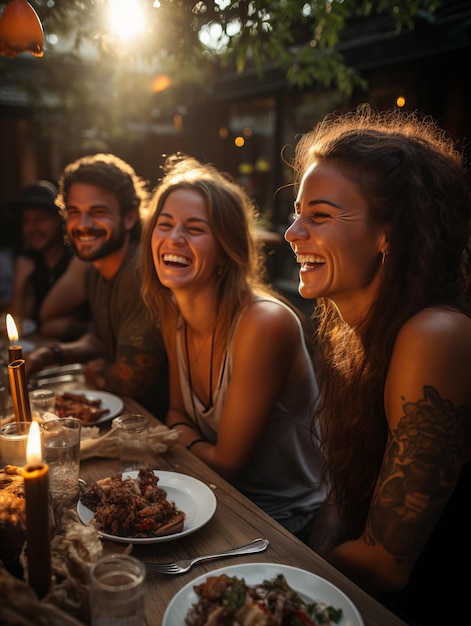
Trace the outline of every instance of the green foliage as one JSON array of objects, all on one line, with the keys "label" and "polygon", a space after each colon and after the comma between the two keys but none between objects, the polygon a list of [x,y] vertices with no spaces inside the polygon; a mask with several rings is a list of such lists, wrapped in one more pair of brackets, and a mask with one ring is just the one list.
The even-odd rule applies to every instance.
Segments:
[{"label": "green foliage", "polygon": [[[249,66],[256,67],[261,78],[267,62],[282,68],[292,87],[333,87],[348,95],[356,87],[365,87],[364,79],[346,64],[337,47],[345,39],[348,24],[378,16],[390,17],[393,29],[413,28],[417,16],[433,20],[433,14],[443,2],[436,0],[257,0],[139,0],[145,12],[145,28],[139,37],[126,43],[111,35],[104,18],[108,0],[30,0],[40,17],[46,35],[45,54],[42,59],[31,59],[30,68],[35,80],[22,79],[21,63],[0,58],[0,67],[4,76],[15,80],[37,106],[37,114],[56,121],[60,133],[72,141],[86,129],[98,128],[112,136],[131,136],[132,121],[149,123],[170,118],[176,105],[198,85],[206,85],[214,74],[221,71],[242,73]],[[211,26],[220,28],[221,38],[216,48],[202,45],[200,31]],[[171,77],[171,86],[164,93],[152,93],[152,78],[161,72]],[[55,46],[47,40],[53,34],[59,38]],[[67,120],[73,113],[73,126]],[[0,0],[0,11],[7,2]]]}]

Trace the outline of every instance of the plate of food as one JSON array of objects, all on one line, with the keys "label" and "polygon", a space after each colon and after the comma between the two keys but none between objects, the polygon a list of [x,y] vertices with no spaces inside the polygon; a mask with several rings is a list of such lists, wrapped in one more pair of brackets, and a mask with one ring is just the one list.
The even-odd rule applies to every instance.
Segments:
[{"label": "plate of food", "polygon": [[[197,479],[185,474],[160,470],[142,469],[103,479],[92,484],[85,494],[80,497],[77,507],[78,516],[83,524],[93,523],[102,537],[119,543],[160,543],[182,538],[198,530],[208,522],[215,513],[217,502],[213,491],[206,485]],[[108,502],[112,499],[112,516],[108,514],[111,510]]]},{"label": "plate of food", "polygon": [[70,416],[78,418],[86,425],[96,425],[114,418],[122,412],[124,405],[123,401],[117,396],[108,392],[91,390],[74,390],[73,392],[67,391],[57,393],[54,413],[60,418]]},{"label": "plate of food", "polygon": [[[232,623],[241,625],[256,623],[258,611],[262,618],[267,612],[274,617],[273,624],[288,623],[289,616],[297,617],[299,623],[328,626],[365,626],[357,607],[343,592],[328,581],[307,571],[295,567],[272,563],[246,563],[218,569],[200,576],[183,587],[172,599],[167,607],[163,617],[162,626],[190,626],[202,623],[209,623],[207,616],[211,611],[217,610],[222,611],[221,604],[223,597],[240,598],[237,604],[245,608],[239,613],[235,610]],[[283,608],[283,615],[278,617],[278,622],[269,608],[276,603]],[[201,601],[201,594],[212,588],[211,603],[206,600]],[[247,593],[248,586],[255,597],[250,597]],[[212,579],[207,583],[209,577],[215,577],[220,580]],[[198,610],[200,622],[196,621]]]}]

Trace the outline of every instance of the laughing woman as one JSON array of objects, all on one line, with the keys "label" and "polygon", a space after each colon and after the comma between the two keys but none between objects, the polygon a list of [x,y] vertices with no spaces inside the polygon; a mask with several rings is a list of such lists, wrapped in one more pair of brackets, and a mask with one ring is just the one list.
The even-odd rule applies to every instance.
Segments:
[{"label": "laughing woman", "polygon": [[166,423],[180,432],[180,442],[215,470],[233,483],[248,497],[289,530],[302,538],[324,496],[321,484],[322,462],[316,441],[310,435],[310,418],[317,399],[317,386],[300,319],[293,310],[272,293],[264,281],[263,259],[255,243],[254,230],[256,214],[252,202],[240,185],[211,165],[203,164],[192,158],[175,156],[167,160],[164,178],[154,192],[150,216],[145,226],[142,240],[143,298],[152,314],[160,320],[169,361],[170,383],[170,406]]},{"label": "laughing woman", "polygon": [[300,264],[299,294],[316,302],[323,369],[319,379],[322,399],[316,417],[323,444],[331,489],[327,500],[316,517],[309,544],[348,577],[400,613],[409,623],[427,626],[460,623],[469,612],[469,564],[471,560],[471,367],[471,193],[462,157],[452,141],[432,121],[397,111],[377,114],[366,106],[344,116],[330,116],[298,142],[294,166],[298,187],[294,220],[285,234]]}]

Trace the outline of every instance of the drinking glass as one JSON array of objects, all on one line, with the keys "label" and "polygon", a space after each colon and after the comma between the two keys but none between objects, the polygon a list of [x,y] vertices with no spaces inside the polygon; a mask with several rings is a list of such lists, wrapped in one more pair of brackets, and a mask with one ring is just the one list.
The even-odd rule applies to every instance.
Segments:
[{"label": "drinking glass", "polygon": [[81,422],[78,418],[67,417],[54,419],[43,423],[44,460],[49,468],[49,488],[54,501],[60,501],[66,506],[76,503],[79,493],[80,445]]},{"label": "drinking glass", "polygon": [[29,393],[29,397],[32,410],[37,412],[40,418],[44,418],[45,414],[49,414],[46,417],[50,419],[51,415],[55,413],[55,408],[56,392],[51,389],[42,388],[34,390]]},{"label": "drinking glass", "polygon": [[21,422],[13,421],[0,427],[0,467],[11,465],[19,467],[23,467],[26,463],[26,455],[27,443],[31,422]]},{"label": "drinking glass", "polygon": [[118,444],[121,472],[137,471],[147,466],[149,447],[149,419],[143,415],[139,414],[124,414],[115,418],[112,423],[112,427],[118,429]]},{"label": "drinking glass", "polygon": [[144,563],[129,555],[114,553],[100,558],[90,569],[90,598],[91,626],[142,626],[144,622],[144,610],[146,569]]}]

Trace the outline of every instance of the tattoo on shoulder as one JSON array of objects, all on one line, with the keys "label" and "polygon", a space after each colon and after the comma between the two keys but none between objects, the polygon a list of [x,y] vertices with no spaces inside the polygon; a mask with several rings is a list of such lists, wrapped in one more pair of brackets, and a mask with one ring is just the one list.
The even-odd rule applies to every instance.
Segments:
[{"label": "tattoo on shoulder", "polygon": [[363,539],[370,545],[381,543],[399,562],[414,558],[420,553],[440,513],[454,486],[461,462],[465,416],[469,414],[465,407],[455,408],[451,401],[442,399],[434,388],[425,386],[424,397],[415,403],[407,402],[403,405],[404,413],[395,430],[390,431],[382,467],[370,511]]}]

